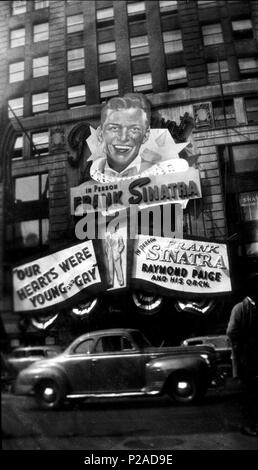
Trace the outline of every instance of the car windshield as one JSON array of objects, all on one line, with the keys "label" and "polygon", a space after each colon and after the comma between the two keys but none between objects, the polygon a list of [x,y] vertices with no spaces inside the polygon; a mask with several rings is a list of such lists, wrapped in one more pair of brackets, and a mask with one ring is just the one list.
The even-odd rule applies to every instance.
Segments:
[{"label": "car windshield", "polygon": [[54,357],[60,354],[60,351],[51,349],[46,351],[46,356],[49,357]]},{"label": "car windshield", "polygon": [[187,345],[193,346],[197,345],[201,345],[204,344],[205,341],[201,340],[188,340],[187,343]]},{"label": "car windshield", "polygon": [[216,337],[214,338],[207,339],[207,343],[210,343],[215,346],[213,347],[220,348],[226,348],[230,346],[229,341],[227,337]]},{"label": "car windshield", "polygon": [[42,350],[32,350],[28,352],[28,356],[36,357],[37,356],[44,357],[44,351]]},{"label": "car windshield", "polygon": [[206,337],[189,339],[185,340],[186,344],[190,346],[201,345],[211,345],[215,347],[216,348],[226,348],[230,347],[230,344],[228,339],[227,336],[220,336],[214,337],[210,336],[212,337]]},{"label": "car windshield", "polygon": [[17,351],[13,351],[11,354],[11,357],[16,358],[22,358],[26,357],[26,351],[22,350],[15,350]]},{"label": "car windshield", "polygon": [[140,332],[136,331],[132,331],[131,334],[132,337],[135,342],[139,348],[143,348],[150,347],[151,345],[150,343],[144,335]]}]

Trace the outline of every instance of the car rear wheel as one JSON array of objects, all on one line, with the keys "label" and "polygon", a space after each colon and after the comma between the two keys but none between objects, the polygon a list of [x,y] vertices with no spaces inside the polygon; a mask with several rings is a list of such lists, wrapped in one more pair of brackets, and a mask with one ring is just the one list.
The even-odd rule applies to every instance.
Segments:
[{"label": "car rear wheel", "polygon": [[188,404],[193,403],[199,400],[204,393],[204,391],[198,386],[197,381],[190,373],[186,372],[182,372],[173,375],[170,379],[167,386],[167,392],[170,397],[174,402],[184,404]]},{"label": "car rear wheel", "polygon": [[60,386],[53,380],[48,379],[40,382],[36,388],[35,393],[36,400],[41,409],[57,409],[62,404],[64,397],[63,393]]}]

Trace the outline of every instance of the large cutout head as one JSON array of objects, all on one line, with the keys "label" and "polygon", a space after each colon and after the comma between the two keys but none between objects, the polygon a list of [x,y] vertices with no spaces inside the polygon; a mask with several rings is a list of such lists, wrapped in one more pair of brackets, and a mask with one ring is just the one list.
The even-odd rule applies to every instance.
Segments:
[{"label": "large cutout head", "polygon": [[112,169],[120,173],[132,163],[138,155],[141,146],[148,139],[150,130],[150,106],[144,95],[129,93],[121,97],[111,98],[102,110],[101,117],[101,125],[98,129],[98,139],[104,146],[107,157],[107,162]]}]

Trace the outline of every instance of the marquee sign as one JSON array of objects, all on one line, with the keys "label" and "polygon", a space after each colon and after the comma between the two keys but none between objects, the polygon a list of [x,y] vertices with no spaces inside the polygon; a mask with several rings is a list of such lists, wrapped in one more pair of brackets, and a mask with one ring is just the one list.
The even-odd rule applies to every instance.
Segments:
[{"label": "marquee sign", "polygon": [[72,298],[86,292],[90,295],[95,294],[97,289],[100,290],[101,282],[100,270],[97,261],[92,241],[88,241],[73,246],[25,264],[17,266],[13,270],[13,288],[14,312],[38,312],[63,303],[66,304]]},{"label": "marquee sign", "polygon": [[155,292],[155,285],[158,289],[157,292],[167,295],[175,293],[184,293],[205,295],[208,294],[223,294],[231,291],[231,285],[227,249],[225,244],[209,242],[145,236],[140,235],[135,244],[134,255],[134,262],[132,274],[132,282],[139,288],[151,288]]},{"label": "marquee sign", "polygon": [[201,198],[201,189],[199,171],[192,167],[188,167],[187,171],[173,172],[166,174],[144,176],[136,179],[121,180],[111,184],[100,184],[93,181],[86,182],[76,187],[71,188],[71,214],[81,216],[90,211],[109,209],[115,211],[134,205],[142,208],[160,204],[184,202],[190,199]]}]

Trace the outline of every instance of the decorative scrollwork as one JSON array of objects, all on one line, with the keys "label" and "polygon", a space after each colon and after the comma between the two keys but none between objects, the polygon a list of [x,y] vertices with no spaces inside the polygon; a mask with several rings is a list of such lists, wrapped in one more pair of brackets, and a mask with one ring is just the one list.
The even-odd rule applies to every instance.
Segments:
[{"label": "decorative scrollwork", "polygon": [[163,301],[163,297],[162,296],[152,295],[144,292],[136,291],[132,293],[132,297],[135,304],[141,312],[147,315],[151,315],[157,312],[161,307]]},{"label": "decorative scrollwork", "polygon": [[216,300],[207,298],[207,299],[181,300],[176,300],[175,303],[175,307],[177,311],[184,313],[188,313],[200,315],[206,315],[210,313],[212,311],[216,304]]},{"label": "decorative scrollwork", "polygon": [[186,142],[191,132],[194,127],[194,119],[187,112],[183,114],[185,115],[180,117],[180,122],[179,126],[175,121],[166,120],[157,114],[153,114],[151,125],[154,128],[167,128],[172,136],[176,143]]},{"label": "decorative scrollwork", "polygon": [[94,299],[89,299],[73,308],[72,309],[70,313],[73,318],[79,319],[83,320],[84,319],[94,310],[98,303],[98,299],[96,298],[92,298]]},{"label": "decorative scrollwork", "polygon": [[51,327],[57,319],[59,315],[59,313],[50,314],[46,314],[32,317],[31,320],[32,325],[37,329],[41,330],[45,330]]}]

